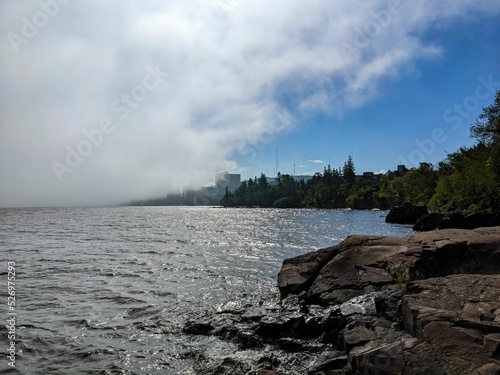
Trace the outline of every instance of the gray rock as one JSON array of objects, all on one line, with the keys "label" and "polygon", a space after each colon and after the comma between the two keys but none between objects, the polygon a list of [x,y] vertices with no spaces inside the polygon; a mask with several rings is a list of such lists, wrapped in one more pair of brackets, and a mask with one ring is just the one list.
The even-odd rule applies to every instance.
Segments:
[{"label": "gray rock", "polygon": [[363,326],[356,326],[351,329],[346,328],[343,332],[342,338],[345,352],[349,353],[352,348],[359,346],[368,342],[376,338],[376,336],[374,332],[370,330]]},{"label": "gray rock", "polygon": [[428,214],[427,206],[419,206],[406,202],[399,206],[398,206],[390,210],[390,211],[386,217],[385,221],[389,223],[404,224],[415,224],[419,219]]},{"label": "gray rock", "polygon": [[321,250],[284,261],[283,266],[278,276],[278,284],[282,296],[305,291],[304,298],[307,304],[319,304],[323,306],[334,304],[341,304],[364,293],[365,288],[372,285],[377,291],[389,285],[396,285],[398,279],[402,281],[401,289],[408,280],[424,279],[458,273],[494,274],[500,272],[500,253],[497,248],[500,243],[500,227],[490,227],[471,230],[457,229],[418,233],[412,236],[398,238],[386,237],[352,236],[334,247]]},{"label": "gray rock", "polygon": [[246,309],[241,316],[242,319],[257,320],[258,320],[265,316],[277,316],[277,312],[273,312],[261,307],[260,307],[253,306]]},{"label": "gray rock", "polygon": [[376,293],[370,293],[372,294],[363,295],[352,299],[340,305],[340,310],[342,314],[346,316],[350,315],[357,314],[368,316],[377,316],[376,301]]},{"label": "gray rock", "polygon": [[327,371],[335,370],[339,370],[343,368],[348,364],[347,357],[344,352],[336,351],[323,351],[309,366],[308,374],[315,374]]}]

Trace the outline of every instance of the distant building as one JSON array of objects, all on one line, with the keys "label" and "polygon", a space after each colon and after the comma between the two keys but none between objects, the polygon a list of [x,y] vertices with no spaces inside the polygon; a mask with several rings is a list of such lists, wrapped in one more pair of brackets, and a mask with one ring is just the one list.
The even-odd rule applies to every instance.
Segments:
[{"label": "distant building", "polygon": [[233,192],[241,186],[241,174],[230,174],[227,172],[221,172],[216,174],[216,186],[219,192],[224,193],[227,187],[229,192]]},{"label": "distant building", "polygon": [[403,175],[407,172],[406,166],[401,164],[397,166],[397,170],[398,174],[402,176]]}]

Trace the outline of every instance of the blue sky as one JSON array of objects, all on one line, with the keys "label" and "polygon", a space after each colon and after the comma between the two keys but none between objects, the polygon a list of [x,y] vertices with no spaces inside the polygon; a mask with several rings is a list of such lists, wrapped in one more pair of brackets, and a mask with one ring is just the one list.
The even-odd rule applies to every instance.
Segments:
[{"label": "blue sky", "polygon": [[[394,169],[400,162],[410,167],[417,167],[420,160],[436,164],[446,158],[446,154],[456,151],[460,147],[473,145],[475,140],[470,138],[469,128],[483,108],[493,103],[494,93],[483,84],[483,80],[492,81],[494,90],[500,89],[500,17],[479,17],[468,21],[459,20],[439,29],[431,29],[422,36],[424,43],[434,44],[442,49],[441,55],[434,58],[416,60],[407,67],[408,71],[394,77],[389,77],[378,85],[376,97],[357,108],[348,110],[340,115],[316,114],[300,118],[300,126],[283,134],[276,134],[271,141],[259,144],[259,158],[252,159],[249,170],[243,171],[243,177],[247,178],[261,170],[268,175],[275,173],[276,147],[278,154],[278,169],[283,173],[293,173],[304,174],[322,171],[329,161],[334,168],[342,167],[348,156],[352,154],[358,172]],[[464,103],[469,96],[475,97],[475,90],[480,85],[484,87],[476,103],[470,98]],[[434,129],[443,129],[443,134],[435,138],[432,145],[424,140],[432,139]],[[455,105],[461,105],[464,111],[456,110]],[[309,160],[321,160],[325,163],[314,163]]]},{"label": "blue sky", "polygon": [[333,168],[341,167],[351,153],[358,172],[395,169],[397,164],[416,165],[421,161],[436,163],[462,145],[470,145],[469,126],[483,107],[493,103],[494,91],[500,88],[500,2],[487,0],[355,1],[333,0],[216,0],[78,1],[54,0],[34,1],[2,0],[0,8],[0,207],[42,206],[105,205],[163,196],[169,192],[213,184],[217,171],[241,173],[243,177],[275,173],[276,147],[280,173],[301,173],[322,171],[329,159]]}]

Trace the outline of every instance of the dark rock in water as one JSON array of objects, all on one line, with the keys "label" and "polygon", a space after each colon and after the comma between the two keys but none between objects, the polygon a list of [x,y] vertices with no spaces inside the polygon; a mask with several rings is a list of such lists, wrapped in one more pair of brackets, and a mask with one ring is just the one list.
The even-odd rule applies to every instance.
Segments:
[{"label": "dark rock in water", "polygon": [[448,229],[452,228],[465,229],[473,229],[481,227],[488,227],[500,225],[500,214],[490,213],[477,213],[466,215],[459,213],[454,213],[447,215],[439,213],[433,213],[424,216],[419,220],[418,220],[412,228],[416,231],[428,231],[438,229]]},{"label": "dark rock in water", "polygon": [[426,215],[419,219],[414,225],[412,229],[416,231],[430,231],[438,228],[440,225],[444,217],[444,215],[439,213],[433,213]]},{"label": "dark rock in water", "polygon": [[278,317],[266,317],[261,320],[259,325],[256,331],[256,334],[266,338],[274,338],[276,339],[282,337],[294,337],[296,329],[304,322],[304,318],[302,314],[298,313],[296,314],[289,314]]},{"label": "dark rock in water", "polygon": [[463,229],[474,229],[480,227],[500,226],[500,213],[476,213],[463,217]]},{"label": "dark rock in water", "polygon": [[366,236],[351,236],[338,245],[285,260],[278,277],[281,300],[278,304],[259,303],[255,306],[243,303],[233,303],[214,314],[187,322],[184,329],[186,333],[217,336],[235,343],[240,350],[258,352],[261,359],[242,360],[241,354],[215,363],[202,359],[195,369],[197,374],[306,374],[312,375],[341,374],[351,375],[368,373],[383,374],[498,374],[500,367],[500,227],[471,229],[452,229],[418,233],[412,236],[397,238]]},{"label": "dark rock in water", "polygon": [[187,322],[183,329],[183,332],[188,334],[201,335],[205,335],[207,334],[215,328],[208,322],[204,322],[190,321],[188,322]]},{"label": "dark rock in water", "polygon": [[389,223],[402,224],[414,224],[421,218],[429,213],[426,206],[419,206],[406,202],[399,206],[398,206],[390,210],[390,211],[386,217],[385,221]]}]

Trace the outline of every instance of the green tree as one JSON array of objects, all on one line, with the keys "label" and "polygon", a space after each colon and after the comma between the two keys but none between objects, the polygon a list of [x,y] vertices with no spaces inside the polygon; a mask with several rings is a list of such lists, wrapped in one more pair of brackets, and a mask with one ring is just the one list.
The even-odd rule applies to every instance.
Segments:
[{"label": "green tree", "polygon": [[498,90],[495,95],[494,103],[487,107],[483,108],[482,113],[478,117],[473,125],[472,125],[470,130],[472,138],[476,138],[481,143],[483,143],[489,146],[500,143],[500,90]]},{"label": "green tree", "polygon": [[342,173],[343,175],[343,179],[346,184],[348,188],[352,187],[356,181],[355,167],[354,164],[352,157],[349,155],[347,160],[344,165]]},{"label": "green tree", "polygon": [[413,168],[406,172],[404,176],[394,179],[388,189],[388,196],[393,204],[398,205],[404,202],[409,202],[418,205],[428,205],[430,200],[434,194],[438,178],[438,172],[434,170],[433,164],[428,163],[420,163],[419,169]]},{"label": "green tree", "polygon": [[493,104],[484,108],[470,129],[471,137],[477,139],[478,143],[471,148],[463,147],[456,152],[448,155],[447,160],[440,164],[440,178],[437,185],[436,191],[430,203],[431,209],[438,211],[460,210],[479,211],[500,211],[500,91],[496,92]]},{"label": "green tree", "polygon": [[455,153],[448,155],[446,173],[441,176],[437,184],[436,190],[430,202],[430,208],[435,211],[496,211],[500,209],[500,185],[496,177],[493,169],[488,165],[491,160],[491,148],[483,143],[478,144],[470,148],[463,147]]}]

